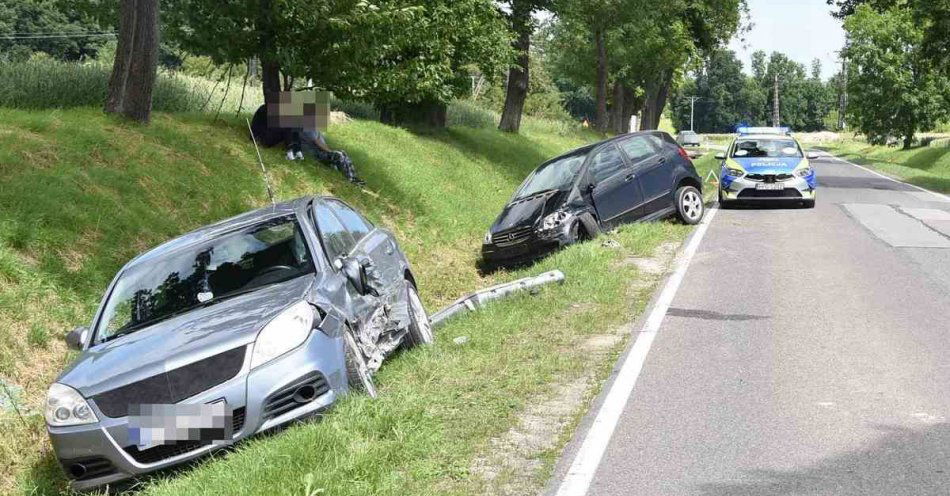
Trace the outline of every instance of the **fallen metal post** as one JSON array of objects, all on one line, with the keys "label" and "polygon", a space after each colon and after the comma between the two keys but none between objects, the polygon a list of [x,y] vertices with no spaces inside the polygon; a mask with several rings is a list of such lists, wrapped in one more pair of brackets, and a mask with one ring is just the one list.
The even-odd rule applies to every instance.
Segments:
[{"label": "fallen metal post", "polygon": [[463,312],[476,310],[489,302],[507,297],[517,293],[553,283],[562,283],[566,276],[559,270],[554,270],[537,276],[529,277],[483,289],[462,297],[450,305],[432,315],[430,320],[433,327],[439,326],[452,317]]}]

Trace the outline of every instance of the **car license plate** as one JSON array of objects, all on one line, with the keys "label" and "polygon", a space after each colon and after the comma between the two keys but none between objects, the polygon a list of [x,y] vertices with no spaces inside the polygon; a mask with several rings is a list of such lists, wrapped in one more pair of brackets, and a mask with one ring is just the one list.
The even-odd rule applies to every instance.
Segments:
[{"label": "car license plate", "polygon": [[137,405],[133,410],[129,420],[129,441],[135,444],[140,451],[164,444],[172,444],[178,441],[230,441],[232,434],[232,425],[231,412],[226,402],[222,400],[212,403],[202,404],[148,405],[150,404]]},{"label": "car license plate", "polygon": [[784,190],[784,185],[780,183],[759,183],[755,185],[757,190]]}]

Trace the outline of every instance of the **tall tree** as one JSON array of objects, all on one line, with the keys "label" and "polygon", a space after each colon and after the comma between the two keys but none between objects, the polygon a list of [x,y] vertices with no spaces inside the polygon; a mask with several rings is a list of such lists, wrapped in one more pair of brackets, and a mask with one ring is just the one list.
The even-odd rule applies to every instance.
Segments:
[{"label": "tall tree", "polygon": [[912,14],[912,18],[916,27],[922,30],[923,35],[921,43],[922,50],[936,67],[942,70],[946,76],[950,77],[950,2],[943,0],[825,0],[837,9],[834,13],[836,17],[843,19],[855,14],[860,6],[866,6],[882,13],[891,9],[895,9],[907,11]]},{"label": "tall tree", "polygon": [[551,7],[551,0],[509,0],[508,4],[510,11],[508,18],[510,26],[515,35],[512,46],[516,57],[515,63],[509,68],[506,87],[506,96],[499,127],[501,131],[515,132],[519,130],[529,87],[530,72],[531,38],[535,29],[535,24],[532,17],[535,12]]},{"label": "tall tree", "polygon": [[848,91],[850,119],[871,143],[883,144],[892,136],[900,138],[905,149],[912,146],[916,132],[933,127],[940,119],[947,117],[950,106],[950,81],[936,72],[923,46],[925,34],[915,23],[913,12],[906,9],[894,8],[880,12],[866,5],[857,7],[844,23],[850,39],[846,52],[849,65]]},{"label": "tall tree", "polygon": [[111,113],[120,113],[135,120],[145,123],[149,122],[152,106],[152,94],[157,70],[159,47],[159,0],[123,0],[120,8],[119,31],[116,55],[109,83],[105,111]]},{"label": "tall tree", "polygon": [[218,63],[237,63],[257,55],[262,63],[265,95],[280,86],[280,74],[288,79],[311,80],[318,87],[332,91],[341,97],[357,99],[376,104],[384,121],[394,123],[422,122],[444,126],[446,103],[464,94],[470,86],[469,73],[475,70],[490,76],[498,74],[510,63],[510,37],[501,14],[491,0],[428,0],[421,4],[415,0],[378,0],[371,3],[351,0],[325,0],[317,3],[304,0],[164,0],[174,6],[175,18],[169,21],[169,34],[190,52],[209,56]]}]

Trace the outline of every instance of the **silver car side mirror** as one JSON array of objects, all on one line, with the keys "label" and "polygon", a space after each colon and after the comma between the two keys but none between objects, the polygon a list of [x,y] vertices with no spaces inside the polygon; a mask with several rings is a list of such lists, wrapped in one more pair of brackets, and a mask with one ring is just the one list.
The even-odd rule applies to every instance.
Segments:
[{"label": "silver car side mirror", "polygon": [[89,332],[89,328],[85,326],[79,326],[67,333],[65,337],[65,341],[68,348],[77,351],[81,350],[88,337]]},{"label": "silver car side mirror", "polygon": [[726,158],[726,154],[722,152],[720,152],[715,155],[715,159],[720,160],[725,160]]},{"label": "silver car side mirror", "polygon": [[806,154],[806,158],[809,160],[814,160],[820,158],[820,156],[818,153],[814,152],[809,152]]},{"label": "silver car side mirror", "polygon": [[355,258],[351,257],[348,257],[340,260],[342,264],[342,272],[347,279],[354,287],[359,294],[364,295],[368,294],[367,279],[364,266]]}]

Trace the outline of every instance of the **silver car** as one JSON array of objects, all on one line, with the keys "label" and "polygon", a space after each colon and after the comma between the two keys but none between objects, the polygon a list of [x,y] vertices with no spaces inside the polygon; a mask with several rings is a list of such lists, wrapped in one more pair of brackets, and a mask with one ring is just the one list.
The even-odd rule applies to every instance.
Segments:
[{"label": "silver car", "polygon": [[698,147],[702,145],[702,137],[694,131],[682,131],[677,134],[676,139],[677,143],[684,147],[689,146],[693,146]]},{"label": "silver car", "polygon": [[81,354],[49,389],[46,410],[47,429],[57,456],[75,488],[85,489],[176,465],[255,434],[322,411],[347,392],[357,390],[376,396],[372,376],[387,356],[401,347],[430,343],[433,339],[429,320],[419,298],[410,265],[391,233],[374,226],[344,202],[333,198],[308,197],[247,213],[176,238],[130,261],[112,281],[89,327],[80,327],[67,334],[67,343]]}]

